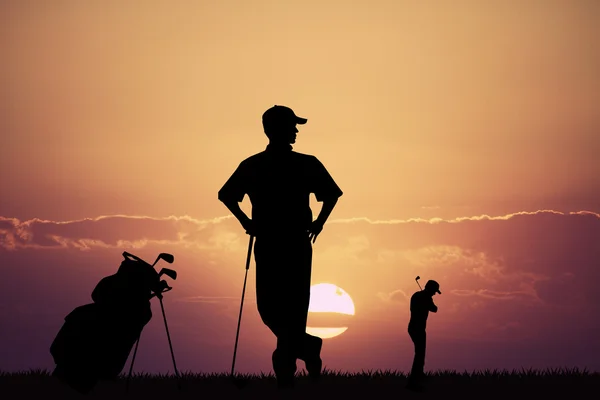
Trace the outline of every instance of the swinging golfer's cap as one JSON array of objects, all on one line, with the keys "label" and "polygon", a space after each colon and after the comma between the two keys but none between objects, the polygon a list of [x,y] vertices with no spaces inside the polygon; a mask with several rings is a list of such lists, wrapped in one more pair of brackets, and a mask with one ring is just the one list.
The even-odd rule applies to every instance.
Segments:
[{"label": "swinging golfer's cap", "polygon": [[440,286],[439,283],[433,280],[429,280],[426,284],[425,287],[426,289],[430,289],[437,293],[441,295],[442,294],[440,290],[439,291]]},{"label": "swinging golfer's cap", "polygon": [[275,105],[264,112],[262,116],[262,122],[264,128],[275,128],[289,126],[294,126],[297,124],[306,124],[307,120],[306,118],[302,118],[297,116],[291,108],[284,106],[279,105]]}]

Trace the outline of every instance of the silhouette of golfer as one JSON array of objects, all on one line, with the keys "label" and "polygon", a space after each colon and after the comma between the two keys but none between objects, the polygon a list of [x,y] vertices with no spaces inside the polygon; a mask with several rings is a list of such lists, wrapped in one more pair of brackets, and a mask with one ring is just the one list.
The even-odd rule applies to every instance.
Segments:
[{"label": "silhouette of golfer", "polygon": [[[309,377],[316,380],[320,377],[322,365],[321,355],[322,339],[305,333],[310,296],[312,253],[312,245],[321,231],[342,192],[321,162],[314,156],[291,151],[298,132],[296,125],[306,123],[308,119],[297,117],[293,110],[284,106],[276,105],[265,112],[262,117],[264,132],[269,140],[266,150],[249,157],[241,163],[218,193],[218,197],[239,221],[248,234],[255,236],[256,287],[257,307],[262,320],[277,338],[277,346],[272,356],[273,367],[279,387],[293,387],[297,359],[304,360]],[[311,192],[324,205],[314,222],[309,202]],[[241,210],[239,204],[247,193],[252,205],[252,220]]]},{"label": "silhouette of golfer", "polygon": [[410,304],[411,317],[408,327],[408,332],[414,344],[415,354],[410,374],[408,385],[408,389],[420,389],[420,381],[425,377],[424,370],[426,347],[426,323],[430,312],[436,313],[438,309],[433,301],[433,297],[436,293],[441,294],[439,284],[435,281],[429,280],[422,291],[415,292],[411,297]]}]

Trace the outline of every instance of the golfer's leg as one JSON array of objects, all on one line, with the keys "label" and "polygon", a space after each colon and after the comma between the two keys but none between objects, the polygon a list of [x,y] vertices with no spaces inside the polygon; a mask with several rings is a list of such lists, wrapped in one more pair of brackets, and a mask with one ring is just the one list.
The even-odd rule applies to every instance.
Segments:
[{"label": "golfer's leg", "polygon": [[414,379],[418,373],[419,365],[419,352],[418,341],[416,335],[409,331],[409,334],[414,346],[414,354],[413,361],[410,374],[410,377]]},{"label": "golfer's leg", "polygon": [[262,238],[256,239],[254,250],[256,265],[256,285],[257,307],[261,318],[264,324],[270,329],[277,339],[277,346],[272,355],[272,361],[274,373],[278,378],[282,377],[289,376],[289,370],[294,368],[290,367],[289,358],[289,349],[286,326],[285,315],[286,310],[281,297],[281,285],[276,274],[277,267],[280,262],[278,247],[278,243]]},{"label": "golfer's leg", "polygon": [[426,356],[426,334],[424,331],[423,335],[422,352],[421,370],[424,375],[424,368]]},{"label": "golfer's leg", "polygon": [[285,384],[289,383],[293,378],[297,368],[296,363],[294,339],[288,332],[286,332],[277,338],[277,348],[274,352],[272,358],[274,370],[277,379]]},{"label": "golfer's leg", "polygon": [[293,290],[294,298],[290,300],[291,305],[289,313],[290,323],[289,321],[290,336],[292,343],[295,358],[304,360],[306,349],[305,343],[306,331],[306,324],[308,309],[304,305],[302,299],[298,299],[301,295],[298,290]]},{"label": "golfer's leg", "polygon": [[301,310],[302,312],[302,331],[303,335],[302,354],[306,369],[309,375],[312,380],[319,380],[322,373],[322,365],[321,352],[323,341],[320,337],[314,336],[306,333],[306,329],[310,299],[311,272],[312,268],[312,246],[309,240],[305,249],[305,262],[303,266],[304,272],[303,301]]},{"label": "golfer's leg", "polygon": [[415,347],[415,359],[416,363],[415,368],[415,373],[421,376],[424,374],[425,351],[425,347],[426,337],[425,333],[419,333],[416,338]]},{"label": "golfer's leg", "polygon": [[286,264],[289,265],[290,271],[287,290],[289,303],[289,320],[290,336],[292,343],[295,358],[304,359],[305,351],[305,344],[306,328],[310,296],[310,263],[310,259],[304,244],[300,243],[295,243],[291,246]]},{"label": "golfer's leg", "polygon": [[302,285],[298,287],[297,293],[295,318],[294,324],[298,342],[297,345],[297,355],[299,359],[306,361],[306,358],[311,356],[311,345],[313,345],[315,339],[320,339],[306,333],[306,329],[310,296],[310,283],[302,283]]},{"label": "golfer's leg", "polygon": [[297,329],[295,329],[293,317],[293,301],[290,301],[289,295],[281,294],[279,302],[285,306],[279,311],[276,319],[277,341],[277,348],[273,354],[273,367],[280,387],[287,387],[293,385],[294,375],[297,368],[296,362],[297,354]]},{"label": "golfer's leg", "polygon": [[283,307],[277,305],[286,305],[279,297],[276,301],[270,302],[268,307],[263,305],[259,312],[263,321],[274,334],[277,338],[277,346],[272,355],[273,370],[279,383],[283,385],[288,385],[293,378],[296,371],[296,359],[295,354],[294,339],[289,326],[289,318],[285,315],[288,311]]},{"label": "golfer's leg", "polygon": [[295,260],[295,267],[298,272],[297,283],[297,308],[298,330],[301,331],[301,341],[298,358],[306,362],[320,358],[320,352],[322,343],[322,339],[306,333],[306,328],[309,310],[312,264],[312,246],[309,239],[302,237],[298,241],[297,252],[297,256]]}]

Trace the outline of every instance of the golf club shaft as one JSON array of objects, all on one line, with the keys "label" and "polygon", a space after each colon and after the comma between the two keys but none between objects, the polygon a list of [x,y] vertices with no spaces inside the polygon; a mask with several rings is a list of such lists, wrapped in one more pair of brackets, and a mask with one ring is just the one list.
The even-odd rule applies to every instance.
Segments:
[{"label": "golf club shaft", "polygon": [[133,367],[135,360],[139,344],[140,336],[141,338],[141,332],[140,335],[136,341],[136,344],[132,358],[132,359],[128,376],[126,383],[126,391],[127,393],[129,389],[129,385],[132,374]]},{"label": "golf club shaft", "polygon": [[235,365],[239,336],[243,307],[244,300],[247,281],[247,277],[250,263],[252,249],[253,245],[254,238],[251,234],[249,241],[249,244],[247,256],[244,281],[241,299],[240,309],[237,328],[232,365],[231,372],[231,377],[235,376],[234,375]]},{"label": "golf club shaft", "polygon": [[180,388],[179,374],[177,368],[173,349],[169,331],[166,316],[164,309],[162,298],[163,297],[159,297],[162,312],[165,325],[166,332],[169,344],[172,359],[173,363],[174,369],[177,379],[178,388]]}]

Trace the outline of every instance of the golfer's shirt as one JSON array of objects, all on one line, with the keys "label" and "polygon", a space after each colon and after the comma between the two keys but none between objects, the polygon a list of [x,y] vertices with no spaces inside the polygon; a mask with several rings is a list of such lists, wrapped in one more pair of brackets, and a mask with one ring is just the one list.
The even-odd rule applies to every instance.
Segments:
[{"label": "golfer's shirt", "polygon": [[409,330],[425,330],[428,317],[430,311],[433,311],[435,306],[433,300],[432,296],[422,291],[418,291],[413,294],[410,301],[410,306],[411,316],[409,324]]},{"label": "golfer's shirt", "polygon": [[320,161],[314,156],[295,152],[290,149],[274,149],[268,146],[266,150],[243,160],[235,171],[219,192],[219,200],[226,202],[242,202],[243,198],[247,194],[252,204],[252,219],[261,234],[302,233],[308,229],[313,219],[313,215],[310,206],[310,194],[314,193],[317,201],[331,200],[339,198],[343,193]]}]

